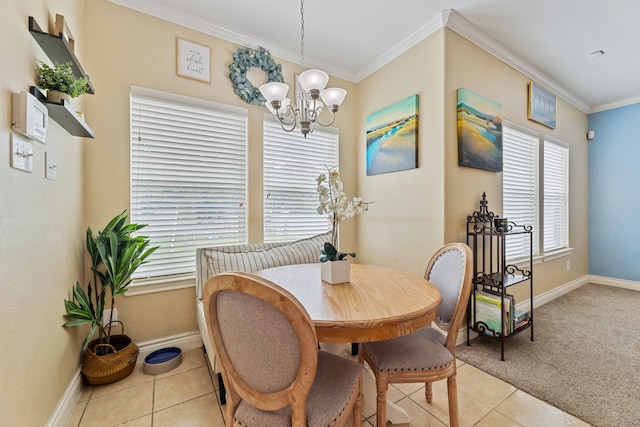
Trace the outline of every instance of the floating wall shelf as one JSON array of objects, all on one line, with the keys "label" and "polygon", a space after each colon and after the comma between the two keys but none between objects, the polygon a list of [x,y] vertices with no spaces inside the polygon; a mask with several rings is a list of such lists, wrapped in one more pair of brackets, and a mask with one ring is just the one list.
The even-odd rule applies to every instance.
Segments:
[{"label": "floating wall shelf", "polygon": [[88,75],[85,73],[67,41],[63,38],[62,34],[57,35],[53,35],[46,32],[43,32],[33,17],[29,17],[29,31],[50,59],[55,65],[66,62],[71,62],[75,77],[83,77],[87,78],[88,84],[88,93],[93,94],[95,93]]},{"label": "floating wall shelf", "polygon": [[78,114],[74,110],[69,103],[67,103],[63,100],[59,103],[48,101],[41,91],[37,88],[31,85],[30,92],[47,107],[49,117],[55,121],[72,135],[87,138],[94,138],[94,132]]}]

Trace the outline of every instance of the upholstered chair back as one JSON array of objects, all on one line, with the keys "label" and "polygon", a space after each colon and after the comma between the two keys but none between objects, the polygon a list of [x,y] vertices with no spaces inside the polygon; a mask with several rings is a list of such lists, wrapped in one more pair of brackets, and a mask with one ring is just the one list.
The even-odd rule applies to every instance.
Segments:
[{"label": "upholstered chair back", "polygon": [[242,399],[254,407],[266,411],[274,411],[293,405],[294,411],[298,401],[303,405],[299,409],[304,413],[303,407],[314,380],[318,363],[317,340],[314,326],[305,309],[290,293],[272,282],[249,273],[223,273],[208,280],[204,288],[203,304],[210,323],[209,333],[217,357],[222,365],[222,373],[229,391],[228,402],[235,409]]},{"label": "upholstered chair back", "polygon": [[435,322],[438,327],[448,333],[446,346],[451,349],[450,344],[454,346],[457,339],[457,334],[464,316],[469,297],[471,284],[472,256],[470,248],[466,245],[461,243],[452,243],[444,246],[431,258],[425,273],[425,278],[435,285],[441,291],[442,299]]},{"label": "upholstered chair back", "polygon": [[299,369],[301,359],[299,339],[289,320],[277,309],[260,299],[237,291],[226,290],[221,292],[216,299],[217,313],[222,341],[230,361],[238,375],[248,386],[262,393],[272,393],[285,388],[294,382]]}]

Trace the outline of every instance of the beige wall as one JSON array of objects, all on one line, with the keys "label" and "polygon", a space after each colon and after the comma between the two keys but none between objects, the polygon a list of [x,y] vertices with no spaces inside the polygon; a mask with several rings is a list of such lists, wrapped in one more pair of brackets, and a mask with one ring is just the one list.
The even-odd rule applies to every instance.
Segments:
[{"label": "beige wall", "polygon": [[[46,60],[46,55],[28,31],[28,17],[32,15],[46,32],[48,19],[58,13],[64,15],[76,40],[76,54],[82,59],[84,46],[83,1],[4,0],[0,16],[0,163],[0,347],[2,351],[0,358],[0,424],[8,426],[40,426],[45,425],[77,369],[79,361],[80,334],[76,331],[63,328],[64,299],[70,297],[70,289],[82,276],[83,230],[83,182],[82,151],[86,141],[72,136],[50,119],[46,145],[33,141],[33,174],[10,168],[11,93],[25,91],[35,83],[36,60]],[[44,152],[55,153],[59,165],[57,182],[44,179]],[[82,100],[74,100],[74,105],[80,108]]]},{"label": "beige wall", "polygon": [[[359,83],[357,89],[358,114],[357,119],[357,151],[358,193],[367,201],[374,201],[368,212],[358,217],[357,262],[394,267],[418,275],[423,275],[429,257],[443,244],[445,212],[444,207],[444,122],[445,118],[443,89],[444,71],[444,32],[440,30],[370,76]],[[366,155],[365,120],[368,115],[414,94],[419,94],[418,168],[385,174],[366,176]]]},{"label": "beige wall", "polygon": [[[62,328],[63,299],[68,297],[72,285],[83,277],[84,231],[87,225],[99,230],[112,216],[129,207],[129,89],[132,84],[249,108],[250,242],[262,240],[262,107],[248,106],[234,94],[226,72],[236,45],[100,0],[57,2],[37,0],[11,0],[0,16],[0,82],[2,93],[0,100],[0,139],[1,222],[0,259],[0,320],[3,327],[0,342],[4,349],[0,364],[3,392],[0,397],[0,412],[6,425],[41,426],[49,418],[78,366],[81,334],[79,330]],[[526,77],[449,30],[440,30],[356,85],[332,77],[331,82],[350,91],[335,125],[340,129],[340,165],[347,192],[375,202],[366,214],[342,224],[342,247],[358,251],[357,262],[392,266],[416,274],[422,274],[429,256],[446,241],[464,241],[464,220],[476,208],[481,193],[486,190],[493,210],[501,211],[501,174],[457,166],[456,89],[463,86],[502,104],[503,117],[570,143],[570,203],[572,255],[535,266],[536,295],[587,274],[587,178],[586,115],[558,98],[558,127],[552,131],[526,119]],[[83,110],[97,137],[93,140],[73,138],[52,121],[46,145],[34,143],[34,172],[29,174],[9,168],[10,92],[25,90],[34,82],[34,61],[46,57],[27,30],[27,17],[32,14],[41,25],[54,13],[64,14],[76,39],[76,50],[97,91],[74,102]],[[368,114],[414,94],[420,95],[419,164],[418,169],[373,176],[365,176],[365,119]],[[119,298],[119,317],[127,323],[127,333],[139,342],[196,330],[193,288]],[[175,50],[176,36],[212,47],[212,84],[208,84],[175,76]],[[44,180],[44,151],[54,151],[60,165],[57,182]],[[285,80],[290,84],[299,67],[283,61]],[[566,260],[571,260],[572,271],[565,271]]]},{"label": "beige wall", "polygon": [[[233,87],[228,77],[228,68],[237,45],[101,0],[87,0],[86,7],[87,42],[87,65],[96,89],[96,94],[85,101],[87,118],[96,133],[96,138],[87,145],[85,153],[85,200],[87,224],[98,229],[112,216],[129,207],[129,93],[131,84],[248,108],[249,118],[249,241],[256,242],[262,241],[262,126],[264,107],[250,106],[233,93]],[[128,333],[138,342],[196,330],[194,287],[180,290],[134,296],[125,296],[117,302],[119,318],[126,323]],[[176,76],[176,36],[211,47],[212,69],[211,84]],[[355,131],[348,125],[354,121],[356,102],[353,84],[332,77],[329,84],[343,87],[350,92],[335,124],[340,130],[340,161],[342,165],[354,164]],[[342,171],[346,189],[350,195],[356,189],[356,170],[343,166]],[[343,228],[342,239],[345,246],[355,246],[355,224]],[[279,60],[282,64],[285,81],[291,85],[294,72],[299,72],[299,66]]]},{"label": "beige wall", "polygon": [[[588,274],[588,233],[587,210],[588,206],[587,145],[586,137],[587,123],[586,114],[557,97],[557,127],[553,130],[527,119],[527,85],[530,79],[454,32],[447,29],[445,38],[446,70],[444,82],[445,94],[445,213],[445,241],[465,241],[465,217],[477,209],[482,192],[486,192],[490,210],[498,214],[502,214],[502,174],[478,169],[458,166],[457,137],[457,89],[463,87],[501,104],[503,118],[519,124],[542,134],[557,138],[570,145],[570,204],[569,208],[570,224],[570,243],[574,249],[572,255],[537,264],[534,269],[534,295],[540,294]],[[525,294],[521,291],[515,294],[520,299],[525,298]],[[571,271],[566,271],[566,263],[571,260]]]}]

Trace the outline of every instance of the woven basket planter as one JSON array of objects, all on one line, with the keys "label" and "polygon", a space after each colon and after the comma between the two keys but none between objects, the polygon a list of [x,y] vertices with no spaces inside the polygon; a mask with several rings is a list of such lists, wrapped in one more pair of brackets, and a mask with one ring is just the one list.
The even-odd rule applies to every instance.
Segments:
[{"label": "woven basket planter", "polygon": [[[135,367],[139,351],[138,346],[132,342],[131,338],[124,334],[124,327],[121,321],[119,322],[122,328],[122,334],[116,335],[111,335],[109,344],[100,344],[99,339],[94,340],[89,343],[85,352],[85,361],[82,368],[82,372],[87,382],[91,385],[100,385],[107,384],[118,381],[126,377],[132,372]],[[106,348],[110,353],[102,355]]]}]

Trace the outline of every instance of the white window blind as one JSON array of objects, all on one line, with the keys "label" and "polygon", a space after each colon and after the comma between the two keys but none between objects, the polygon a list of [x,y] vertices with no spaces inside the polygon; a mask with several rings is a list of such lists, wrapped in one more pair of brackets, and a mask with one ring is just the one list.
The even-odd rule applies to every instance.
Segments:
[{"label": "white window blind", "polygon": [[568,176],[569,166],[569,148],[568,144],[549,138],[545,138],[543,155],[544,163],[544,179],[543,183],[544,197],[544,208],[543,247],[545,253],[564,248],[569,247],[568,216],[568,204],[569,182]]},{"label": "white window blind", "polygon": [[131,222],[149,224],[139,233],[150,237],[151,245],[160,248],[149,257],[149,261],[136,271],[134,278],[145,278],[195,272],[195,251],[196,247],[247,243],[247,109],[230,107],[208,101],[142,88],[131,88]]},{"label": "white window blind", "polygon": [[270,242],[295,240],[328,231],[331,227],[325,216],[317,213],[318,201],[317,184],[316,180],[317,176],[338,165],[338,133],[336,129],[316,127],[305,139],[297,128],[292,132],[285,132],[277,121],[269,114],[265,114],[264,125],[264,191],[265,195],[264,208],[264,242]]},{"label": "white window blind", "polygon": [[[538,134],[521,126],[505,121],[503,128],[503,217],[519,225],[529,225],[533,227],[533,255],[537,255],[539,251],[538,236],[539,232],[538,221],[539,216],[537,204],[538,196]],[[529,240],[527,235],[514,235],[506,238],[506,253],[508,259],[517,259],[529,255]]]}]

